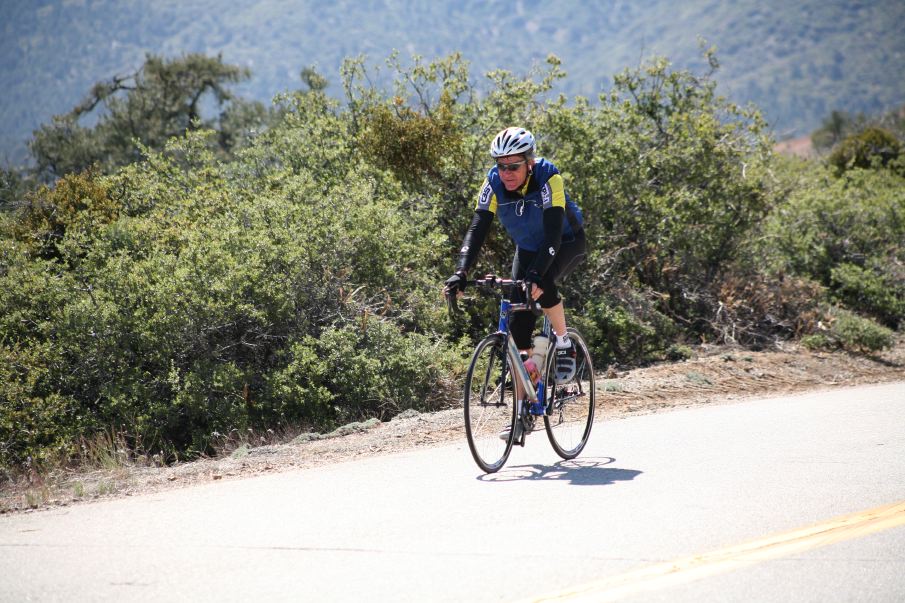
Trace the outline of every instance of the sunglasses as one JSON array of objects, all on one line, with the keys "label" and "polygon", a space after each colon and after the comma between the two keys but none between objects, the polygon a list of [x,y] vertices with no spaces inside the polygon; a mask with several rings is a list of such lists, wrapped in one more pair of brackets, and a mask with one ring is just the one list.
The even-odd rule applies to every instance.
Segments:
[{"label": "sunglasses", "polygon": [[511,163],[498,163],[496,164],[499,171],[503,172],[506,171],[516,171],[524,164],[528,162],[525,160]]}]

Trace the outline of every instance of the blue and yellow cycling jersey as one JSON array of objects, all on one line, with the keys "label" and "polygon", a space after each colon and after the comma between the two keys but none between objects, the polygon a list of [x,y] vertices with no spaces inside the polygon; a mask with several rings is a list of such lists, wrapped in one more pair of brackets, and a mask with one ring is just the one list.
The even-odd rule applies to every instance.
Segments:
[{"label": "blue and yellow cycling jersey", "polygon": [[543,210],[553,207],[562,207],[564,211],[562,235],[564,239],[571,239],[583,227],[583,217],[579,208],[565,192],[562,176],[553,164],[542,158],[537,158],[531,175],[519,191],[507,191],[500,177],[496,166],[490,169],[478,196],[475,210],[484,210],[495,214],[519,248],[535,252],[545,244],[545,236],[543,218]]}]

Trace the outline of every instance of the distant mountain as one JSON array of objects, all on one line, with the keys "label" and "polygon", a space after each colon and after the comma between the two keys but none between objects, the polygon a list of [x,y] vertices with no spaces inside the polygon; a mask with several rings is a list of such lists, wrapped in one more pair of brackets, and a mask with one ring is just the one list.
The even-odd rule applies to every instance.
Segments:
[{"label": "distant mountain", "polygon": [[716,76],[722,92],[739,103],[754,102],[765,112],[779,139],[808,133],[832,110],[875,113],[905,102],[905,34],[905,3],[901,0],[856,1],[848,0],[687,0],[614,0],[593,2],[582,0],[462,0],[454,3],[425,0],[256,0],[156,0],[152,2],[126,2],[122,0],[0,0],[0,165],[22,162],[31,132],[55,114],[66,112],[84,97],[94,82],[138,69],[148,52],[170,56],[189,52],[222,53],[224,61],[250,67],[255,77],[237,90],[241,95],[267,101],[277,92],[300,87],[300,69],[314,64],[332,83],[329,90],[339,96],[339,66],[343,58],[365,53],[373,64],[380,63],[393,49],[432,58],[459,51],[471,62],[473,79],[480,84],[485,71],[503,67],[522,74],[551,52],[560,56],[569,75],[558,91],[594,97],[611,85],[612,75],[654,54],[668,56],[676,67],[701,67],[697,36],[717,46],[722,69]]}]

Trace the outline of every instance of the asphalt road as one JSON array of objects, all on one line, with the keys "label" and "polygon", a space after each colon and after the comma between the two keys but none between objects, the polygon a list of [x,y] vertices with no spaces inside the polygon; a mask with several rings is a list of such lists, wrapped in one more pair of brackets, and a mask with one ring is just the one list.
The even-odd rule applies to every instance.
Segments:
[{"label": "asphalt road", "polygon": [[[688,409],[597,423],[585,453],[577,461],[559,462],[542,433],[530,435],[526,448],[515,450],[501,473],[485,477],[472,462],[465,443],[305,470],[0,518],[0,601],[39,601],[508,601],[512,600],[751,601],[905,601],[905,417],[905,382]],[[827,537],[842,522],[848,527],[835,538]]]}]

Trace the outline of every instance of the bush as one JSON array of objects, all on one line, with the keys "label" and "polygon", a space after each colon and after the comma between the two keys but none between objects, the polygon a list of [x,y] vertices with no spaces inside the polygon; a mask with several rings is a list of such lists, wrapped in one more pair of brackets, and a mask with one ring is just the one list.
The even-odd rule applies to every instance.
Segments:
[{"label": "bush", "polygon": [[734,343],[759,347],[778,339],[790,339],[812,331],[820,318],[819,304],[824,295],[824,288],[811,280],[782,274],[773,276],[739,267],[733,272],[723,276],[715,287],[719,308],[713,320],[713,331],[720,333],[721,342]]},{"label": "bush", "polygon": [[830,276],[835,297],[847,306],[872,315],[887,327],[896,329],[905,318],[905,281],[897,283],[893,281],[888,272],[889,268],[880,266],[870,269],[849,263],[843,263],[832,268]]},{"label": "bush", "polygon": [[8,227],[12,238],[24,243],[32,253],[45,258],[59,258],[62,252],[56,247],[66,238],[88,246],[92,237],[118,217],[121,207],[111,196],[106,184],[90,171],[79,174],[69,174],[59,180],[54,187],[43,186],[26,196],[25,202],[18,210],[17,219]]},{"label": "bush", "polygon": [[450,96],[444,94],[442,102],[433,115],[424,115],[408,107],[379,105],[371,109],[364,120],[359,143],[365,155],[375,161],[376,165],[390,169],[399,180],[415,186],[427,183],[439,176],[445,158],[456,153],[461,147],[461,135],[453,119]]},{"label": "bush", "polygon": [[802,344],[812,349],[827,349],[840,348],[850,352],[863,353],[875,352],[892,346],[894,341],[893,332],[871,320],[839,307],[830,307],[825,310],[825,323],[820,324],[817,332],[802,338]]},{"label": "bush", "polygon": [[359,323],[325,331],[318,341],[317,349],[324,365],[332,367],[328,380],[338,411],[336,417],[341,423],[371,417],[386,419],[406,409],[412,408],[423,411],[440,409],[458,400],[459,392],[448,376],[462,370],[460,358],[454,351],[423,335],[404,333],[392,323],[363,315]]},{"label": "bush", "polygon": [[269,374],[261,404],[268,404],[267,408],[255,409],[263,424],[304,424],[326,429],[354,421],[370,418],[385,420],[406,409],[429,411],[444,408],[458,400],[459,391],[451,377],[464,371],[464,357],[461,351],[422,335],[406,333],[392,322],[365,314],[356,322],[328,329],[318,338],[308,337],[287,347],[281,369]]},{"label": "bush", "polygon": [[860,352],[872,352],[891,347],[893,340],[893,334],[891,330],[880,325],[869,319],[861,317],[851,312],[839,308],[831,314],[830,335],[843,349]]},{"label": "bush", "polygon": [[[171,142],[167,151],[106,178],[89,174],[67,177],[19,214],[0,274],[0,345],[7,377],[0,385],[2,462],[20,466],[28,459],[49,459],[77,437],[112,431],[126,434],[129,445],[173,457],[209,452],[213,434],[297,422],[326,429],[347,418],[370,414],[387,417],[397,408],[428,408],[448,400],[449,349],[415,330],[428,328],[441,312],[430,288],[440,277],[423,267],[436,265],[441,239],[431,224],[432,212],[415,212],[398,203],[399,187],[386,180],[379,190],[370,169],[349,165],[340,186],[324,186],[301,172],[250,195],[247,180],[232,180],[233,169],[247,174],[246,166],[224,166],[215,159],[202,133]],[[353,337],[364,316],[373,316],[363,340]],[[256,149],[250,149],[249,161],[257,161]]]},{"label": "bush", "polygon": [[617,75],[612,93],[601,97],[599,107],[580,99],[568,107],[563,101],[543,114],[547,145],[563,172],[570,194],[578,199],[586,217],[591,255],[572,279],[581,301],[600,299],[622,284],[649,293],[656,310],[692,337],[711,335],[709,321],[717,309],[709,296],[702,295],[735,260],[748,232],[769,210],[762,175],[770,150],[757,112],[740,108],[715,95],[715,83],[709,76],[671,70],[666,60],[656,59],[639,68]]},{"label": "bush", "polygon": [[868,127],[859,133],[848,136],[834,148],[828,159],[829,164],[835,168],[835,172],[838,176],[853,168],[868,169],[886,166],[899,157],[901,146],[898,140],[889,132],[879,127]]},{"label": "bush", "polygon": [[68,459],[75,452],[74,446],[85,425],[80,403],[75,397],[53,390],[52,383],[53,364],[61,361],[51,344],[45,344],[38,346],[0,345],[0,481],[14,469],[40,468],[46,464]]},{"label": "bush", "polygon": [[666,350],[665,357],[668,360],[672,362],[676,362],[688,360],[693,357],[693,351],[690,347],[683,345],[673,344]]},{"label": "bush", "polygon": [[902,267],[905,263],[905,194],[905,179],[888,171],[852,170],[839,179],[831,178],[824,169],[805,166],[795,172],[787,198],[781,200],[764,223],[761,236],[756,238],[750,253],[753,258],[762,258],[762,268],[771,273],[785,273],[813,280],[835,293],[837,299],[854,310],[871,312],[892,327],[901,317],[898,303],[902,298],[905,281]]},{"label": "bush", "polygon": [[627,364],[644,362],[662,354],[677,331],[675,325],[666,317],[658,312],[639,295],[635,294],[631,299],[619,301],[613,299],[587,303],[581,313],[572,313],[572,321],[585,337],[593,357],[598,365],[605,366],[616,361]]},{"label": "bush", "polygon": [[803,336],[800,340],[801,345],[810,350],[828,350],[835,347],[831,338],[823,334],[812,334]]}]

